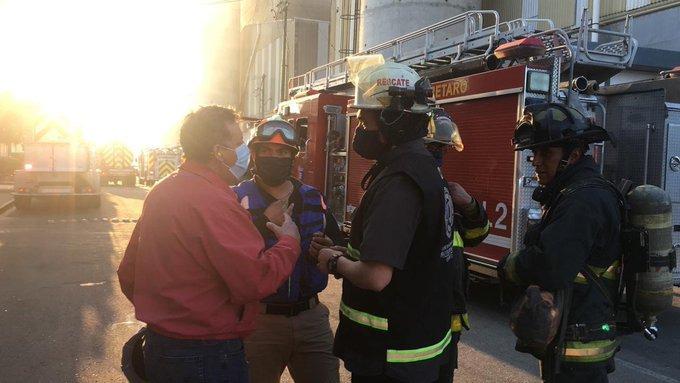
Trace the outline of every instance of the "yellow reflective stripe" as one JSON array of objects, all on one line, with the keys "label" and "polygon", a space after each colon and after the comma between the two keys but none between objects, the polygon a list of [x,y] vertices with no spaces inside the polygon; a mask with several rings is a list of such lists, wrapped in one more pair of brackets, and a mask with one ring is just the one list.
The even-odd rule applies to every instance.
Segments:
[{"label": "yellow reflective stripe", "polygon": [[486,226],[467,230],[464,231],[464,238],[470,240],[472,240],[478,238],[487,234],[490,229],[490,224],[487,220],[487,222]]},{"label": "yellow reflective stripe", "polygon": [[355,249],[349,244],[348,243],[347,250],[347,255],[351,258],[358,261],[359,259],[360,261],[360,252],[356,249]]},{"label": "yellow reflective stripe", "polygon": [[618,344],[615,340],[601,340],[584,343],[580,342],[566,342],[563,357],[565,361],[573,362],[590,363],[605,361],[613,356],[616,351]]},{"label": "yellow reflective stripe", "polygon": [[463,327],[462,324],[462,320],[461,315],[457,314],[456,314],[452,316],[451,323],[451,331],[454,332],[461,332]]},{"label": "yellow reflective stripe", "polygon": [[605,270],[601,275],[601,277],[612,280],[618,280],[619,268],[619,260],[617,260]]},{"label": "yellow reflective stripe", "polygon": [[452,334],[450,330],[447,330],[444,338],[439,342],[433,345],[417,349],[403,350],[395,350],[387,349],[387,362],[394,363],[403,363],[416,362],[433,358],[441,354],[451,342]]},{"label": "yellow reflective stripe", "polygon": [[574,281],[575,283],[584,284],[588,284],[587,280],[583,274],[579,272],[575,278]]},{"label": "yellow reflective stripe", "polygon": [[458,231],[454,231],[453,236],[453,247],[464,247],[464,243]]},{"label": "yellow reflective stripe", "polygon": [[388,319],[376,316],[351,308],[341,301],[340,306],[340,312],[346,317],[350,320],[359,324],[376,329],[382,331],[388,331]]},{"label": "yellow reflective stripe", "polygon": [[[590,266],[588,266],[593,272],[596,276],[614,281],[618,280],[619,264],[619,260],[615,260],[609,267],[605,268]],[[588,282],[585,276],[580,272],[579,272],[573,281],[576,283],[583,284],[587,284]]]},{"label": "yellow reflective stripe", "polygon": [[470,327],[469,322],[469,318],[467,313],[463,313],[465,314],[455,314],[452,316],[451,329],[452,332],[461,332],[463,328],[469,329]]}]

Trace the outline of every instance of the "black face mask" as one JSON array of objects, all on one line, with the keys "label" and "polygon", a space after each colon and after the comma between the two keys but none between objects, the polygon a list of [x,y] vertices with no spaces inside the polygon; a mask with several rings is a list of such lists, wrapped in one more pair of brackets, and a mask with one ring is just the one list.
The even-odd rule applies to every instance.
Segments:
[{"label": "black face mask", "polygon": [[375,160],[384,154],[389,151],[389,146],[386,144],[380,141],[379,131],[368,131],[362,126],[356,129],[352,145],[355,152],[365,159]]},{"label": "black face mask", "polygon": [[437,167],[441,168],[443,165],[444,152],[444,148],[437,144],[431,143],[426,146],[428,150],[429,150],[433,157],[437,166]]},{"label": "black face mask", "polygon": [[283,184],[291,175],[293,158],[269,157],[255,157],[254,161],[255,165],[254,173],[267,185],[274,187]]}]

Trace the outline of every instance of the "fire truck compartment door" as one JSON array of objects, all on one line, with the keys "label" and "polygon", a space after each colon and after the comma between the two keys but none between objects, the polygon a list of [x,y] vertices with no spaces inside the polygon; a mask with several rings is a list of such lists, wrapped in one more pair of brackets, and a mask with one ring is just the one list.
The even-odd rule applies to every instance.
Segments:
[{"label": "fire truck compartment door", "polygon": [[[672,203],[673,225],[680,225],[680,110],[669,110],[669,120],[674,121],[667,124],[667,149],[665,179],[665,190],[669,193]],[[673,271],[673,281],[675,285],[680,285],[680,268],[676,267]],[[672,237],[674,245],[680,245],[680,232],[674,231]],[[680,258],[677,265],[680,266]]]}]

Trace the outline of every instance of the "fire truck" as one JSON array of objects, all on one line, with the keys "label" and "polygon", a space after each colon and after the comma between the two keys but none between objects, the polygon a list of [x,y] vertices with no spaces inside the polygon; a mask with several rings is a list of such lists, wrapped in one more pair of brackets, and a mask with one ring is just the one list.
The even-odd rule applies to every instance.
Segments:
[{"label": "fire truck", "polygon": [[[674,99],[657,96],[649,103],[656,102],[655,112],[645,112],[634,126],[623,127],[609,109],[626,111],[630,89],[598,89],[598,85],[631,65],[637,49],[637,43],[628,30],[628,21],[622,32],[592,28],[585,11],[580,26],[568,30],[556,28],[550,19],[520,19],[500,23],[498,12],[481,10],[467,12],[381,44],[357,55],[382,54],[385,59],[407,64],[432,81],[436,104],[452,114],[466,146],[463,152],[448,151],[443,167],[444,176],[459,183],[486,207],[491,225],[490,235],[481,245],[465,250],[473,273],[477,278],[495,279],[497,263],[505,255],[520,248],[527,226],[541,218],[540,206],[530,197],[538,185],[531,162],[531,151],[514,152],[510,143],[516,122],[527,104],[549,101],[564,102],[580,110],[610,130],[614,124],[620,124],[613,133],[625,128],[628,135],[615,149],[608,144],[594,145],[592,152],[606,176],[654,184],[666,189],[677,200],[680,190],[680,173],[669,166],[679,167],[677,158],[679,145],[668,138],[671,130],[675,141],[679,132],[674,122],[652,120],[652,113],[675,109]],[[338,221],[347,225],[362,196],[361,179],[374,162],[362,158],[351,149],[351,139],[357,126],[356,114],[346,107],[352,100],[354,91],[346,58],[316,68],[300,76],[291,78],[288,84],[290,99],[281,103],[277,111],[296,127],[302,139],[300,175],[303,181],[324,191],[329,207]],[[657,128],[655,138],[647,140],[648,157],[631,156],[624,165],[619,160],[630,150],[636,150],[645,137],[645,118]],[[650,176],[642,179],[636,175],[644,167],[650,167]],[[676,221],[680,208],[676,200]]]},{"label": "fire truck", "polygon": [[121,143],[116,142],[105,145],[98,150],[98,155],[100,174],[100,182],[105,185],[111,182],[115,185],[120,181],[123,186],[135,186],[136,182],[136,172],[133,166],[134,155],[130,149]]},{"label": "fire truck", "polygon": [[170,147],[168,148],[156,148],[143,150],[138,159],[139,169],[139,183],[147,186],[153,186],[156,182],[169,175],[177,169],[181,163],[182,151],[180,147]]}]

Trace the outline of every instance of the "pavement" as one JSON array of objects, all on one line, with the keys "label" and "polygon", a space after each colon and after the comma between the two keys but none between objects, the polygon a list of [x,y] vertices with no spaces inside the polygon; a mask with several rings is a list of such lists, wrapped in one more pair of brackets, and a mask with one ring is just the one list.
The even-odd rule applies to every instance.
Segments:
[{"label": "pavement", "polygon": [[142,324],[135,320],[131,305],[120,292],[116,275],[116,269],[134,226],[133,221],[123,222],[125,218],[138,218],[145,194],[144,190],[133,188],[105,188],[102,207],[98,209],[79,210],[67,205],[37,204],[27,212],[13,209],[0,216],[0,346],[0,382],[126,382],[120,370],[120,351],[123,344]]},{"label": "pavement", "polygon": [[[10,210],[0,216],[0,382],[127,382],[120,370],[120,353],[122,345],[143,325],[135,319],[133,307],[120,292],[116,270],[140,212],[147,191],[141,188],[105,187],[101,208],[84,210],[62,205],[38,204],[28,211]],[[540,382],[537,361],[531,356],[514,351],[514,338],[508,326],[508,308],[499,306],[497,285],[473,284],[471,290],[470,315],[473,329],[463,334],[459,350],[459,368],[456,372],[456,382]],[[617,371],[609,377],[611,382],[655,382],[680,383],[680,354],[677,349],[680,332],[680,289],[676,287],[673,308],[660,316],[661,336],[656,342],[645,341],[640,335],[631,335],[622,339],[622,350],[617,356]],[[329,286],[321,295],[321,301],[329,307],[332,329],[337,327],[341,289],[340,281],[330,278]],[[349,382],[349,373],[341,367],[341,383]],[[286,372],[281,381],[285,383],[293,382]]]},{"label": "pavement", "polygon": [[11,208],[11,206],[7,204],[12,203],[13,197],[11,196],[11,192],[13,188],[13,185],[8,185],[0,184],[0,215]]}]

